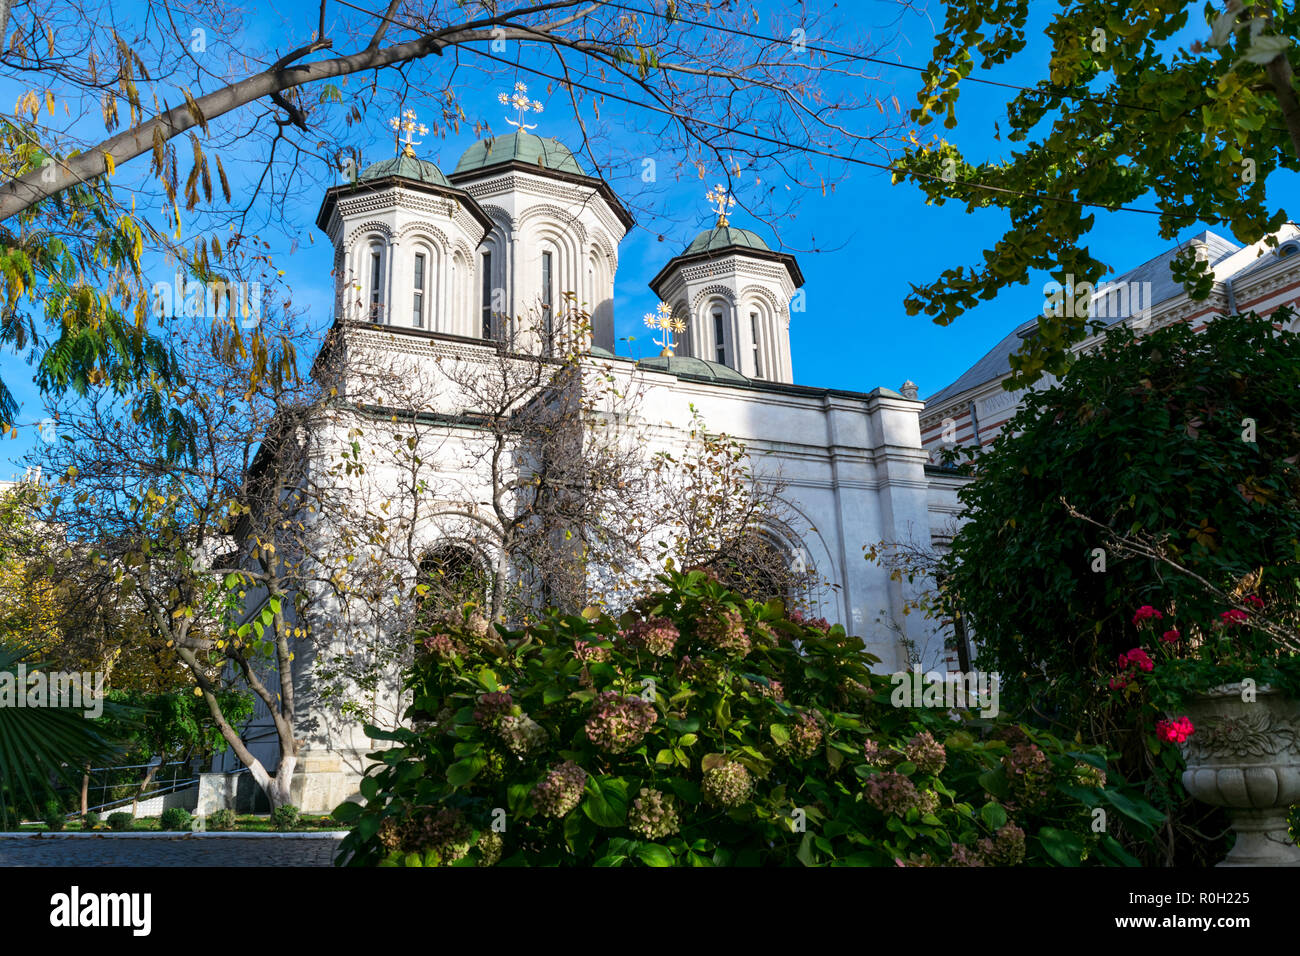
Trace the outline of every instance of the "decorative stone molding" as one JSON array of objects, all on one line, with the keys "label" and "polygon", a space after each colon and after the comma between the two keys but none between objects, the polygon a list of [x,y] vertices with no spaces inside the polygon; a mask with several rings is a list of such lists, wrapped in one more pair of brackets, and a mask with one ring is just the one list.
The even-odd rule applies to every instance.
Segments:
[{"label": "decorative stone molding", "polygon": [[528,227],[536,220],[542,220],[549,225],[559,225],[562,229],[571,230],[581,247],[585,247],[587,240],[587,229],[571,212],[554,205],[545,204],[532,206],[521,213],[518,218],[520,232]]},{"label": "decorative stone molding", "polygon": [[693,313],[698,314],[701,304],[708,299],[720,295],[726,297],[734,308],[737,301],[736,295],[730,287],[719,284],[714,284],[697,291],[692,300],[692,307]]},{"label": "decorative stone molding", "polygon": [[1234,758],[1263,758],[1284,755],[1300,756],[1300,725],[1264,707],[1259,707],[1238,716],[1225,716],[1215,719],[1206,726],[1198,726],[1185,748],[1188,760],[1199,762],[1209,759]]},{"label": "decorative stone molding", "polygon": [[355,227],[349,235],[344,249],[351,249],[356,243],[360,237],[370,232],[379,232],[387,239],[391,240],[393,236],[392,230],[388,224],[378,220],[371,220]]},{"label": "decorative stone molding", "polygon": [[397,203],[404,210],[429,213],[442,218],[451,219],[455,213],[454,200],[444,196],[412,191],[398,188],[397,193]]},{"label": "decorative stone molding", "polygon": [[1222,866],[1300,866],[1300,849],[1290,840],[1286,816],[1288,807],[1300,800],[1300,703],[1267,686],[1256,687],[1252,699],[1243,699],[1241,683],[1222,686],[1188,700],[1185,709],[1195,731],[1181,746],[1187,766],[1181,779],[1186,790],[1199,801],[1226,808],[1238,838]]},{"label": "decorative stone molding", "polygon": [[734,272],[732,265],[732,257],[690,266],[679,270],[679,274],[682,280],[689,283],[730,275]]},{"label": "decorative stone molding", "polygon": [[767,280],[788,281],[788,273],[785,267],[765,260],[758,260],[746,257],[742,255],[735,256],[737,273]]},{"label": "decorative stone molding", "polygon": [[481,204],[481,207],[493,222],[503,233],[507,233],[512,227],[512,218],[510,213],[502,207],[494,204]]},{"label": "decorative stone molding", "polygon": [[597,246],[606,259],[609,266],[611,279],[616,275],[618,259],[614,244],[604,230],[596,229],[591,233],[591,242]]},{"label": "decorative stone molding", "polygon": [[789,276],[784,267],[765,261],[752,259],[739,254],[731,254],[721,258],[690,265],[680,270],[680,274],[686,282],[696,282],[711,278],[734,275],[755,278],[769,282],[776,282],[789,285]]},{"label": "decorative stone molding", "polygon": [[1270,269],[1251,276],[1236,287],[1236,298],[1239,303],[1247,299],[1261,299],[1296,283],[1298,277],[1295,269],[1283,268],[1284,264],[1294,260],[1280,260],[1272,265],[1278,267],[1278,272]]},{"label": "decorative stone molding", "polygon": [[343,198],[338,201],[337,208],[340,214],[346,218],[358,215],[389,211],[396,208],[397,191],[393,189],[388,189],[375,193],[360,194]]},{"label": "decorative stone molding", "polygon": [[753,284],[742,287],[737,297],[738,301],[742,301],[752,296],[763,300],[769,307],[774,316],[783,311],[782,304],[770,287]]},{"label": "decorative stone molding", "polygon": [[581,210],[589,210],[605,230],[611,235],[622,236],[627,230],[608,207],[606,203],[592,187],[574,183],[558,182],[546,178],[544,174],[532,175],[512,170],[506,174],[463,185],[466,192],[481,203],[484,199],[512,193],[546,200],[577,204]]},{"label": "decorative stone molding", "polygon": [[455,201],[455,212],[452,218],[453,223],[462,230],[464,234],[472,237],[479,242],[487,232],[483,225],[469,210],[463,203]]},{"label": "decorative stone molding", "polygon": [[397,233],[397,239],[402,240],[416,236],[421,236],[428,239],[434,239],[440,244],[442,252],[447,252],[455,245],[445,232],[431,223],[424,221],[416,221],[403,226]]}]

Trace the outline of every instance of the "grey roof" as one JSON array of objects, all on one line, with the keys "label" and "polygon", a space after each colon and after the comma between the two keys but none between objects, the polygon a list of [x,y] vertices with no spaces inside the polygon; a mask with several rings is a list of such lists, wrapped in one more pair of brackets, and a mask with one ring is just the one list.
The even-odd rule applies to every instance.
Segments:
[{"label": "grey roof", "polygon": [[528,132],[517,131],[512,133],[481,140],[469,147],[461,157],[453,175],[467,172],[511,161],[518,161],[566,173],[585,175],[570,150],[553,137],[539,137]]},{"label": "grey roof", "polygon": [[449,188],[449,183],[437,165],[431,162],[405,155],[375,163],[369,166],[359,174],[358,181],[374,180],[391,176],[398,176]]},{"label": "grey roof", "polygon": [[770,249],[763,239],[751,231],[720,224],[712,228],[699,233],[681,255],[686,255],[732,247],[752,248],[766,251]]},{"label": "grey roof", "polygon": [[1236,274],[1233,278],[1243,277],[1275,265],[1279,259],[1289,257],[1297,254],[1297,247],[1300,247],[1300,241],[1293,238],[1281,242],[1277,247],[1264,253],[1256,259],[1253,263]]},{"label": "grey roof", "polygon": [[751,380],[742,374],[722,364],[702,359],[684,356],[660,356],[642,359],[636,365],[652,370],[666,372],[681,377],[717,382],[747,383]]},{"label": "grey roof", "polygon": [[[1117,294],[1108,295],[1105,300],[1094,299],[1092,313],[1095,318],[1108,318],[1115,322],[1130,318],[1133,304],[1149,308],[1182,294],[1184,289],[1173,277],[1170,267],[1172,260],[1188,243],[1181,243],[1158,256],[1102,285],[1102,290],[1118,289],[1131,283],[1150,283],[1150,302],[1135,303]],[[1011,371],[1010,356],[1019,350],[1027,334],[1037,327],[1038,320],[1036,316],[1017,326],[954,382],[925,399],[926,406],[932,407],[966,391],[1000,378]],[[1210,263],[1214,265],[1238,251],[1240,247],[1210,231],[1205,231],[1191,240],[1205,245]],[[1105,305],[1104,312],[1098,307]]]}]

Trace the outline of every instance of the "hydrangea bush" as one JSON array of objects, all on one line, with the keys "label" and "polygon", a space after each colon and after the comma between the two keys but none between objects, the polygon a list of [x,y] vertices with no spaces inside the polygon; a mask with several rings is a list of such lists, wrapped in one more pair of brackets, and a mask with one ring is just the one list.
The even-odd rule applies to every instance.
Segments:
[{"label": "hydrangea bush", "polygon": [[889,678],[873,673],[863,643],[821,620],[790,619],[779,602],[755,603],[735,595],[704,571],[661,577],[664,586],[619,619],[592,611],[584,616],[553,615],[526,630],[486,634],[468,627],[422,637],[424,647],[409,675],[411,729],[367,732],[390,743],[361,784],[362,803],[344,803],[333,815],[353,825],[339,860],[352,865],[895,865],[1132,864],[1136,861],[1108,831],[1107,815],[1126,815],[1138,829],[1156,824],[1160,817],[1108,771],[1103,752],[1071,745],[1026,726],[968,719],[945,710],[894,707]]}]

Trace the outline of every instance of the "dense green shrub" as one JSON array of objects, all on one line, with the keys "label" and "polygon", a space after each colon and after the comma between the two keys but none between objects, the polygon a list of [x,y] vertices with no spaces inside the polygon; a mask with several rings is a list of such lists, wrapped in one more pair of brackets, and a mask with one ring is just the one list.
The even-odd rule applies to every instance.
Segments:
[{"label": "dense green shrub", "polygon": [[[1111,688],[1120,656],[1145,645],[1133,616],[1138,607],[1155,606],[1188,636],[1159,676],[1169,691],[1249,676],[1296,691],[1300,670],[1257,632],[1236,629],[1223,649],[1224,594],[1255,593],[1271,611],[1300,607],[1296,569],[1300,530],[1300,336],[1280,328],[1292,315],[1284,308],[1268,318],[1247,314],[1215,319],[1199,334],[1181,322],[1138,337],[1117,325],[1052,388],[1027,394],[1022,408],[978,459],[975,480],[959,493],[970,512],[943,565],[946,591],[970,622],[979,646],[978,665],[1007,675],[1004,706],[1070,737],[1103,742],[1121,753],[1119,768],[1128,779],[1144,781],[1148,795],[1172,819],[1165,855],[1149,862],[1203,864],[1222,857],[1225,822],[1221,812],[1190,803],[1181,786],[1181,755],[1156,739],[1149,711]],[[1170,560],[1137,554],[1133,542]]]},{"label": "dense green shrub", "polygon": [[88,830],[97,828],[102,823],[102,817],[97,811],[89,811],[82,817],[82,828]]},{"label": "dense green shrub", "polygon": [[1145,605],[1176,609],[1185,620],[1216,621],[1224,608],[1197,580],[1160,562],[1115,552],[1105,531],[1067,513],[1066,504],[1121,536],[1136,532],[1161,543],[1180,564],[1229,592],[1247,575],[1263,569],[1254,589],[1275,604],[1297,605],[1297,546],[1300,542],[1300,335],[1274,327],[1291,317],[1286,309],[1269,319],[1250,314],[1218,318],[1199,334],[1181,322],[1137,338],[1125,327],[1112,328],[1095,352],[1079,359],[1055,387],[1026,395],[1023,407],[979,458],[975,481],[959,492],[971,518],[957,533],[945,563],[948,587],[972,620],[985,665],[1019,677],[1007,687],[1010,704],[1033,705],[1081,728],[1120,655],[1134,647],[1133,609]]},{"label": "dense green shrub", "polygon": [[49,831],[62,831],[65,826],[66,819],[64,810],[59,801],[51,799],[44,805],[43,822]]},{"label": "dense green shrub", "polygon": [[189,811],[179,807],[172,807],[164,810],[160,817],[160,827],[164,830],[184,830],[190,828],[193,818]]},{"label": "dense green shrub", "polygon": [[134,819],[131,813],[119,811],[110,814],[108,818],[108,826],[114,831],[131,831],[134,827]]},{"label": "dense green shrub", "polygon": [[222,831],[232,830],[236,829],[237,818],[235,810],[224,808],[212,812],[207,816],[206,823],[207,829]]},{"label": "dense green shrub", "polygon": [[299,824],[300,812],[298,808],[291,805],[285,805],[275,808],[271,815],[271,822],[275,829],[281,831],[287,831],[295,829]]},{"label": "dense green shrub", "polygon": [[552,616],[525,631],[494,634],[470,626],[427,635],[409,680],[415,729],[368,733],[394,743],[360,785],[366,804],[344,803],[334,817],[356,825],[344,843],[341,861],[354,864],[467,865],[935,865],[1130,863],[1133,859],[1112,835],[1092,832],[1092,808],[1151,824],[1159,815],[1122,792],[1099,750],[1070,746],[1042,732],[1011,724],[956,721],[946,709],[893,706],[891,679],[872,673],[862,642],[820,622],[790,621],[779,602],[759,604],[741,599],[702,571],[664,577],[665,590],[647,597],[627,616]]}]

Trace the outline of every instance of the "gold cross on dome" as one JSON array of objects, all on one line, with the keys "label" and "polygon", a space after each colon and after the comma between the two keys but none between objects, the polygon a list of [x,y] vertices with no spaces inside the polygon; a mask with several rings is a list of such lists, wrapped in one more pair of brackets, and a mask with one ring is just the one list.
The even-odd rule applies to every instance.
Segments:
[{"label": "gold cross on dome", "polygon": [[497,99],[502,105],[511,106],[517,111],[517,121],[507,118],[506,122],[524,131],[535,129],[538,124],[524,124],[524,116],[531,111],[540,114],[543,110],[543,104],[536,100],[529,100],[526,95],[527,87],[523,82],[515,82],[513,94],[499,93]]},{"label": "gold cross on dome", "polygon": [[727,214],[734,206],[737,200],[728,192],[723,184],[718,184],[706,194],[706,198],[717,213],[718,217],[717,225],[722,228],[728,225]]},{"label": "gold cross on dome", "polygon": [[[398,117],[392,117],[389,122],[390,127],[395,133],[395,148],[398,154],[415,158],[415,153],[413,147],[422,143],[413,141],[412,136],[417,132],[421,135],[428,134],[428,128],[423,124],[416,123],[416,114],[414,110],[408,108]],[[401,137],[403,131],[406,135],[405,146],[403,149]]]},{"label": "gold cross on dome", "polygon": [[661,335],[651,340],[663,349],[661,355],[672,356],[677,345],[672,336],[673,332],[681,333],[685,331],[686,325],[679,319],[674,319],[672,315],[672,307],[661,301],[657,308],[657,314],[647,313],[644,317],[645,323],[649,328],[660,331]]}]

